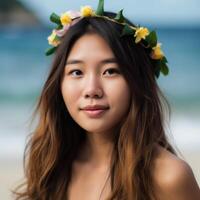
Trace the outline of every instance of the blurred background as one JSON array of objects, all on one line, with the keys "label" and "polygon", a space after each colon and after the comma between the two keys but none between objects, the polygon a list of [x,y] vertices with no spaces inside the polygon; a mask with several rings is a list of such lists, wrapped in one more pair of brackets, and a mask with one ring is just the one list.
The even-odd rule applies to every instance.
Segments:
[{"label": "blurred background", "polygon": [[[79,10],[81,5],[91,5],[95,10],[99,1],[85,0],[78,0],[74,1],[64,0],[58,0],[54,1],[50,0],[12,0],[0,0],[0,199],[5,200],[9,200],[13,199],[10,191],[22,180],[23,174],[23,153],[27,136],[33,128],[30,125],[31,116],[44,82],[51,62],[52,57],[46,57],[43,52],[48,48],[47,37],[51,32],[52,26],[49,21],[49,17],[52,12],[61,13],[70,9]],[[196,0],[155,0],[147,1],[143,0],[137,1],[128,0],[120,1],[110,0],[105,2],[105,10],[118,11],[124,7],[124,15],[132,20],[133,22],[157,31],[160,40],[163,44],[163,49],[169,62],[170,71],[170,75],[166,77],[160,76],[158,81],[161,88],[170,102],[172,110],[170,125],[170,139],[178,148],[181,152],[184,158],[191,166],[198,182],[200,185],[200,86],[199,82],[200,78],[200,68],[199,64],[200,52],[200,13],[197,8],[200,8],[200,1]]]}]

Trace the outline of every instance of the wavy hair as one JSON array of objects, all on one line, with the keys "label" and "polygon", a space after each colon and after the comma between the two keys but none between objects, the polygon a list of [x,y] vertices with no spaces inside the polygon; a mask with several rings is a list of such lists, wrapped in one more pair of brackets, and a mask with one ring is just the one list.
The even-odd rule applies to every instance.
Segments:
[{"label": "wavy hair", "polygon": [[[37,125],[28,142],[24,156],[25,166],[25,174],[26,180],[24,184],[19,186],[15,193],[17,200],[60,200],[67,199],[67,189],[71,178],[72,168],[72,164],[78,154],[80,146],[86,138],[85,132],[71,117],[65,105],[60,89],[65,64],[72,45],[76,42],[76,40],[85,34],[96,33],[103,37],[110,47],[114,54],[119,64],[120,69],[130,88],[131,100],[129,112],[120,127],[114,139],[114,150],[112,155],[110,175],[111,179],[111,193],[106,200],[151,200],[156,199],[153,186],[152,167],[155,155],[155,145],[160,145],[174,154],[176,154],[175,150],[170,144],[164,130],[164,116],[165,110],[169,111],[169,106],[158,86],[155,76],[155,68],[149,56],[149,52],[139,44],[135,44],[133,36],[119,37],[123,26],[102,18],[91,17],[93,18],[84,18],[72,27],[64,37],[57,51],[47,79],[42,90],[37,106],[35,114],[39,117]],[[106,15],[110,17],[114,14],[106,12]],[[127,20],[133,27],[135,25]]]}]

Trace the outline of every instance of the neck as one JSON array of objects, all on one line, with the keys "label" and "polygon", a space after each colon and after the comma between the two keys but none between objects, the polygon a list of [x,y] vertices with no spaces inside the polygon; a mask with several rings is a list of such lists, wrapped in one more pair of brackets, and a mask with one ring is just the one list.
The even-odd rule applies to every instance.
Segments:
[{"label": "neck", "polygon": [[82,148],[81,149],[81,154],[80,152],[81,159],[88,163],[89,163],[94,167],[98,167],[96,168],[107,166],[110,164],[112,152],[114,146],[113,139],[114,134],[109,132],[103,133],[96,133],[86,132],[87,136],[86,142],[84,143]]}]

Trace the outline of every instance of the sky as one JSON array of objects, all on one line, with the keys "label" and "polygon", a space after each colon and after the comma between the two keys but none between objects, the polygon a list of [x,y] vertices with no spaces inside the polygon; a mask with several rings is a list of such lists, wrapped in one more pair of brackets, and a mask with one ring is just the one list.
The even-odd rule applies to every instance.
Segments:
[{"label": "sky", "polygon": [[[137,24],[146,23],[153,24],[179,26],[187,26],[200,25],[200,14],[199,10],[200,6],[200,0],[120,0],[104,0],[105,4],[105,10],[117,12],[121,9],[124,9],[124,15],[132,20]],[[70,10],[79,10],[81,6],[87,5],[91,5],[95,11],[98,4],[98,0],[41,0],[19,0],[27,6],[32,9],[43,22],[49,24],[49,17],[52,12],[56,12],[58,14]]]}]

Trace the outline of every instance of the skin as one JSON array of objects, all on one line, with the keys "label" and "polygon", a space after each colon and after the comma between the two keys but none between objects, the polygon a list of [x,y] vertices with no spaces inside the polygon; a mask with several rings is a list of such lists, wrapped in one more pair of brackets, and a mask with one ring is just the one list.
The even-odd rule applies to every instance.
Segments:
[{"label": "skin", "polygon": [[183,160],[177,157],[169,152],[163,148],[159,146],[156,146],[157,150],[157,156],[154,162],[154,166],[152,170],[153,172],[153,176],[155,181],[155,185],[154,186],[156,190],[157,199],[160,200],[200,200],[200,190],[193,173],[191,167]]},{"label": "skin", "polygon": [[[130,102],[130,94],[128,85],[125,79],[121,73],[118,64],[112,51],[103,38],[96,34],[86,34],[76,41],[71,50],[67,59],[61,86],[61,91],[67,108],[73,119],[86,131],[87,137],[87,141],[82,147],[78,158],[73,164],[73,177],[69,189],[69,199],[77,200],[79,199],[83,200],[85,199],[90,200],[98,199],[103,186],[106,186],[102,195],[103,199],[110,191],[109,184],[104,185],[109,172],[111,152],[113,148],[113,137],[119,124],[127,114]],[[95,104],[106,105],[110,107],[101,117],[95,118],[88,117],[80,108],[89,105],[93,105]],[[124,103],[119,106],[120,102]]]},{"label": "skin", "polygon": [[[110,152],[112,148],[112,138],[116,131],[117,125],[121,122],[128,111],[130,100],[130,96],[128,84],[123,76],[120,72],[120,70],[113,53],[103,38],[96,34],[86,34],[76,41],[71,50],[67,59],[63,79],[61,86],[61,91],[67,108],[72,117],[82,128],[86,130],[87,138],[87,144],[84,150],[85,154],[89,154],[86,159],[92,160],[94,165],[99,166],[101,164],[107,163]],[[109,107],[103,115],[97,118],[92,118],[86,115],[82,108],[88,105],[94,105],[96,104],[105,105]],[[119,106],[120,101],[124,103]]]},{"label": "skin", "polygon": [[[113,137],[116,131],[117,125],[122,122],[128,111],[130,100],[130,96],[128,84],[120,72],[112,51],[102,37],[96,34],[86,34],[76,41],[71,50],[67,59],[61,86],[61,91],[67,108],[73,119],[86,131],[87,139],[85,144],[80,148],[80,154],[73,164],[72,171],[72,178],[68,190],[68,200],[86,200],[105,199],[109,194],[111,189],[109,184],[110,180],[108,176],[109,172],[111,152],[113,148]],[[155,182],[154,186],[158,200],[200,200],[199,189],[191,169],[189,165],[163,148],[158,145],[155,147],[158,152],[152,167],[153,178]],[[108,105],[109,108],[101,117],[95,118],[88,117],[80,108],[95,104]],[[119,105],[119,102],[124,102]]]}]

